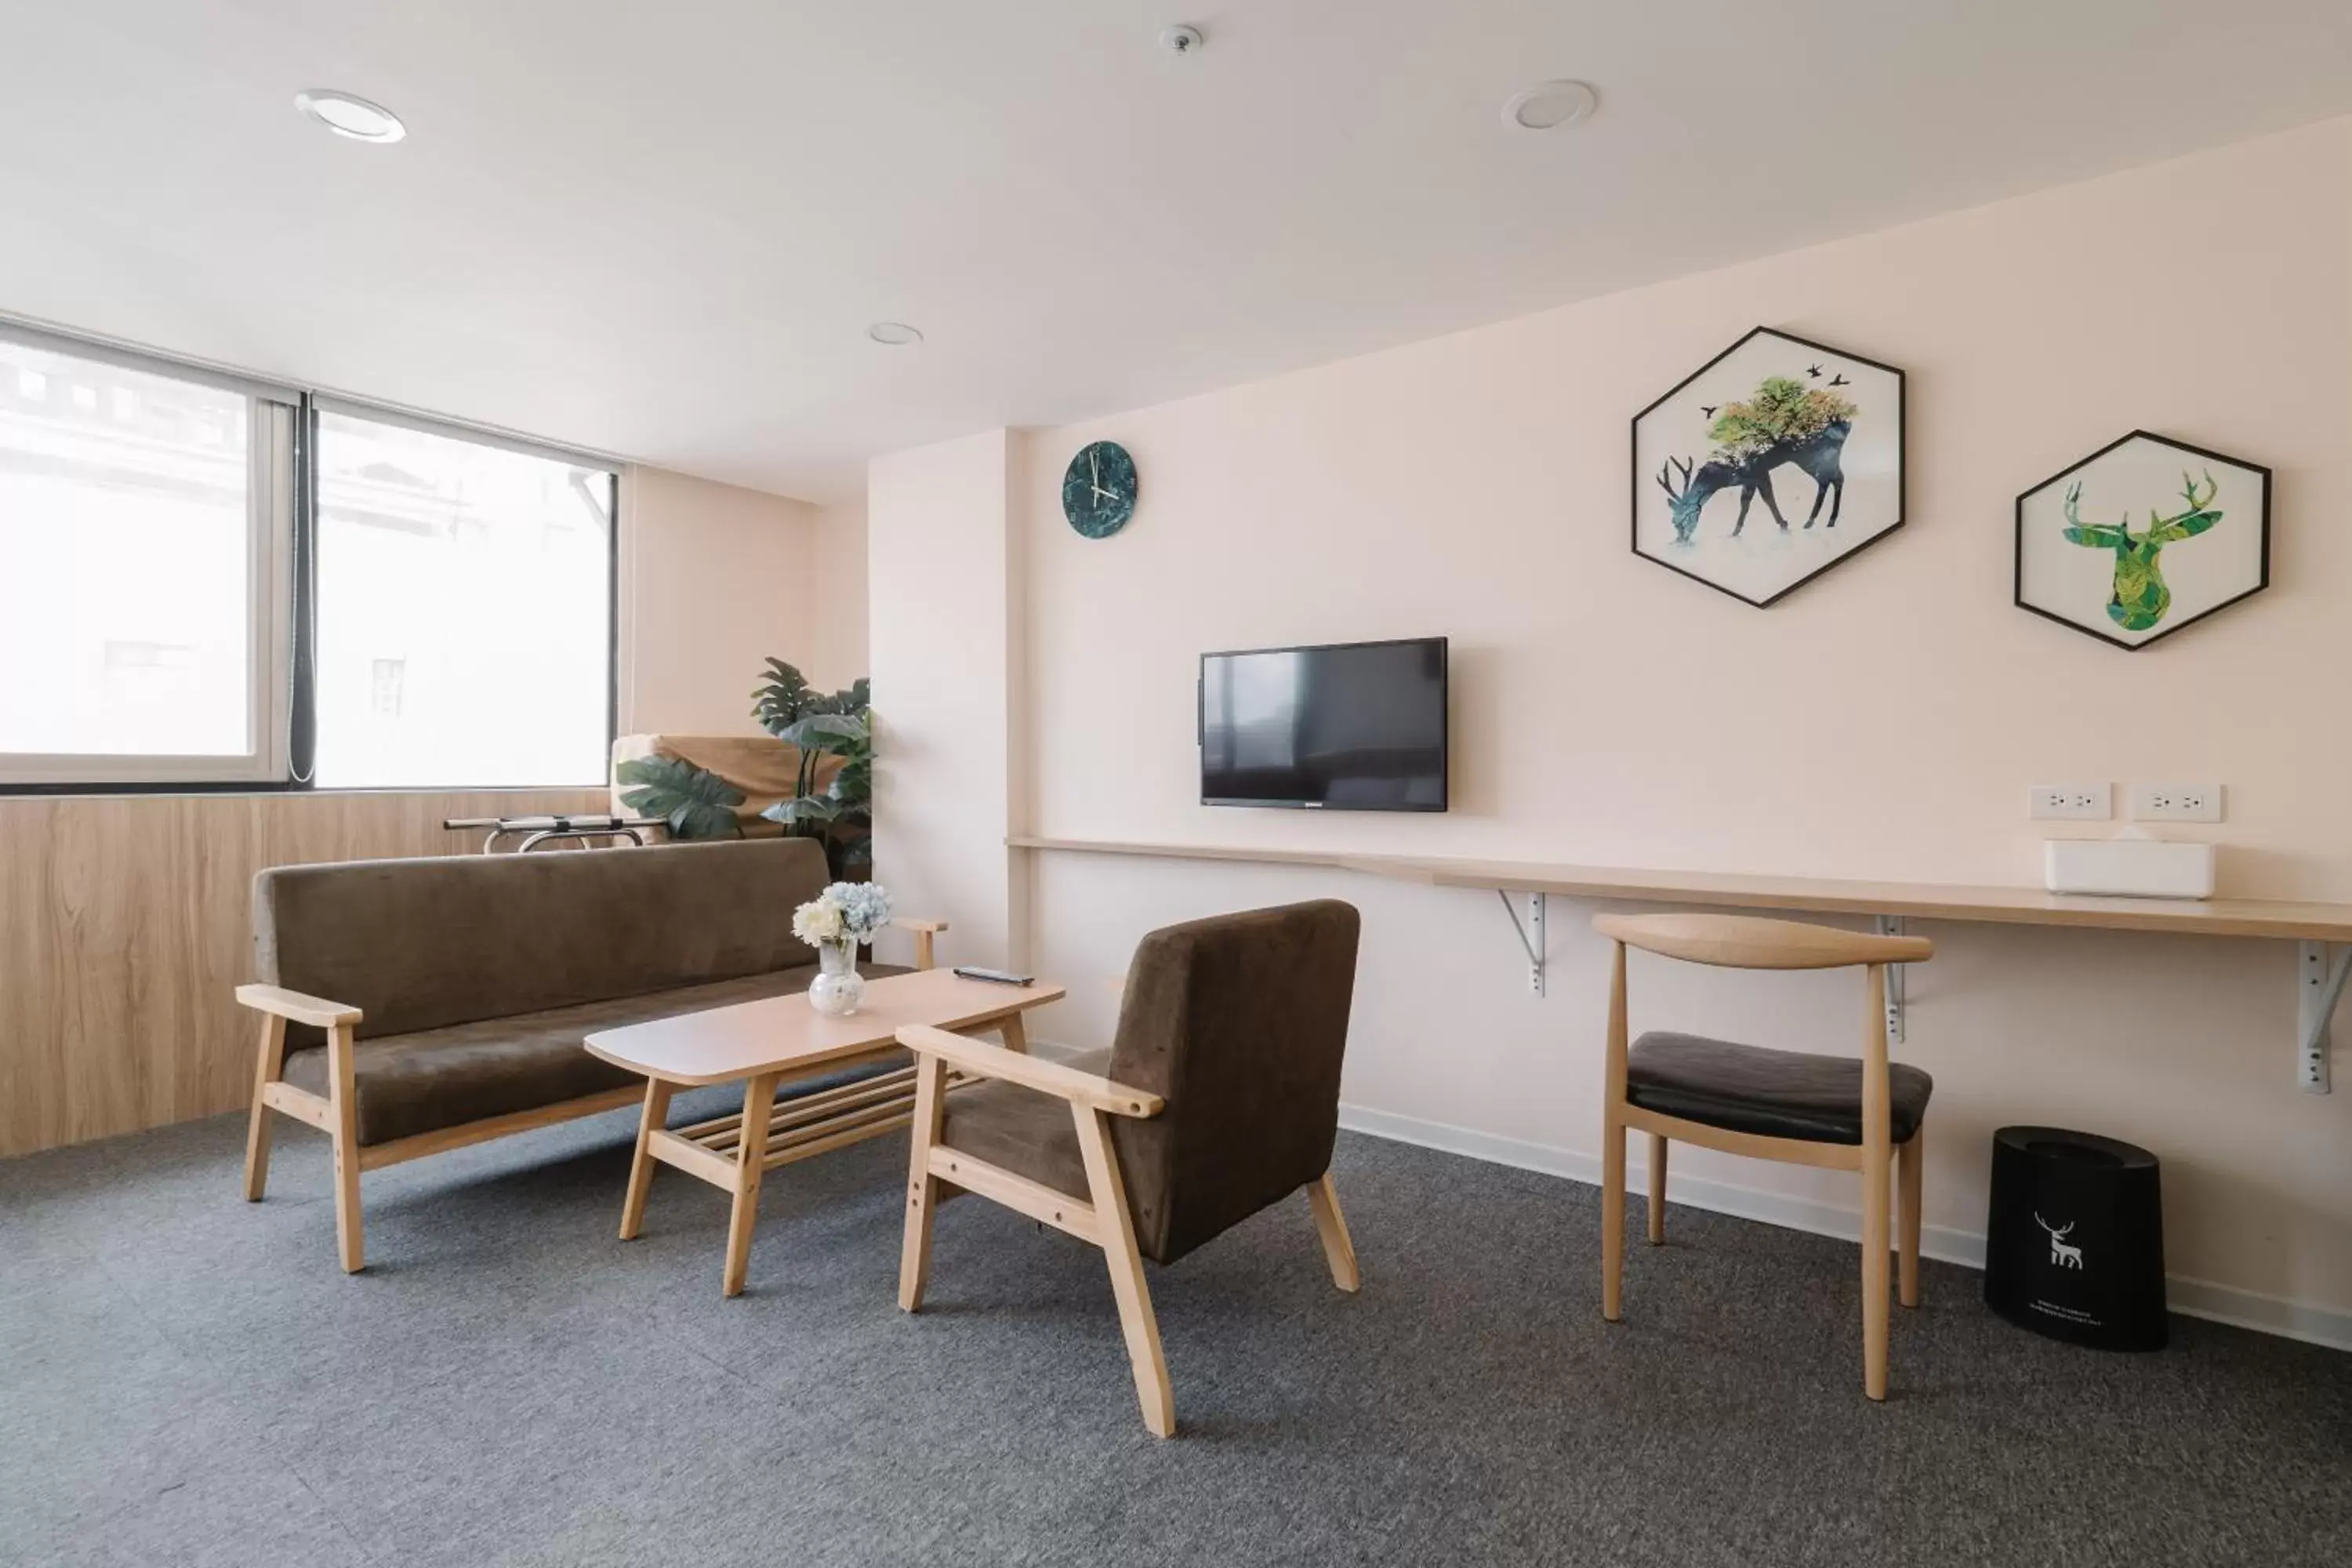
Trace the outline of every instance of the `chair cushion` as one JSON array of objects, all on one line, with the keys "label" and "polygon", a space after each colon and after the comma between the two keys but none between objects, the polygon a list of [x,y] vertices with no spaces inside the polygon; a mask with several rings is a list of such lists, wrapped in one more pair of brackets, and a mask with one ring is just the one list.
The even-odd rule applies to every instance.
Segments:
[{"label": "chair cushion", "polygon": [[[637,1076],[591,1055],[583,1045],[586,1035],[602,1029],[805,991],[818,968],[808,963],[765,973],[472,1023],[361,1040],[354,1048],[353,1069],[359,1142],[364,1147],[494,1117],[543,1107],[643,1081]],[[324,1046],[288,1052],[283,1075],[289,1082],[324,1097],[331,1089]],[[859,971],[870,978],[906,972],[896,965],[865,964]]]},{"label": "chair cushion", "polygon": [[[1029,1178],[1055,1190],[1083,1200],[1090,1194],[1069,1102],[1014,1084],[985,1080],[948,1094],[941,1142],[951,1149]],[[1063,1058],[1078,1071],[1107,1074],[1110,1054],[1107,1048]]]},{"label": "chair cushion", "polygon": [[[1862,1063],[1859,1058],[1797,1053],[1668,1032],[1645,1033],[1630,1047],[1626,1100],[1639,1108],[1734,1131],[1820,1142],[1856,1145],[1862,1142]],[[1906,1142],[1921,1124],[1932,1089],[1931,1075],[1909,1064],[1889,1063],[1891,1141]]]}]

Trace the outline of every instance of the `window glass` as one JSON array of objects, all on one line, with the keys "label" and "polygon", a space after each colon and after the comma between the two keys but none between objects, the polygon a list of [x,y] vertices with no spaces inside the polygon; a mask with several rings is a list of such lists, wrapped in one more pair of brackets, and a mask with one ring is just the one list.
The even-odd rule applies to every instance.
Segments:
[{"label": "window glass", "polygon": [[[0,340],[0,762],[57,758],[250,758],[259,750],[255,588],[258,568],[252,496],[252,405],[244,394]],[[75,771],[108,777],[129,775],[105,763]]]},{"label": "window glass", "polygon": [[403,426],[324,410],[317,416],[316,783],[319,787],[542,785],[600,783],[605,777],[611,691],[611,551],[614,480],[610,471]]}]

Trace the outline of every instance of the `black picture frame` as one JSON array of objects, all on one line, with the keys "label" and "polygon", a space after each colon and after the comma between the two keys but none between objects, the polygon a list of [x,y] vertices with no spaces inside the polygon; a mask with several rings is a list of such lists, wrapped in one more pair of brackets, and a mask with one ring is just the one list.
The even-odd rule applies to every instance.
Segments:
[{"label": "black picture frame", "polygon": [[[2147,429],[2134,429],[2074,461],[2049,477],[2018,492],[2013,502],[2012,588],[2014,606],[2106,645],[2136,653],[2247,599],[2269,587],[2271,577],[2271,519],[2273,476],[2270,467]],[[2147,440],[2200,458],[2258,474],[2261,483],[2258,581],[2242,592],[2138,641],[2128,641],[2079,620],[2027,601],[2023,586],[2027,500],[2136,440]]]},{"label": "black picture frame", "polygon": [[[1752,607],[1766,608],[1899,531],[1907,521],[1907,375],[1901,368],[1852,351],[1759,324],[1638,411],[1629,422],[1629,546],[1635,556],[1713,589]],[[1894,376],[1895,395],[1896,502],[1895,521],[1870,538],[1760,600],[1727,585],[1641,549],[1640,511],[1644,479],[1641,450],[1642,422],[1760,334]]]}]

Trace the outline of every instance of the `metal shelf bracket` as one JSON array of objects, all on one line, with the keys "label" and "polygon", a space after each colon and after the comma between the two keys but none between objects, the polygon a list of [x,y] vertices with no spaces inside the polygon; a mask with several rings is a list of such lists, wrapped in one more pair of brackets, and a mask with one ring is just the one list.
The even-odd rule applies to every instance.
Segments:
[{"label": "metal shelf bracket", "polygon": [[2298,1023],[2296,1068],[2298,1088],[2310,1094],[2330,1093],[2330,1021],[2352,972],[2352,945],[2305,941],[2298,943]]},{"label": "metal shelf bracket", "polygon": [[1512,924],[1529,962],[1529,982],[1531,993],[1540,997],[1546,994],[1546,894],[1538,892],[1528,896],[1528,921],[1523,924],[1509,895],[1498,888],[1496,893]]},{"label": "metal shelf bracket", "polygon": [[[1890,1047],[1901,1044],[1906,1037],[1906,979],[1907,965],[1898,963],[1886,965],[1886,985],[1885,1001],[1886,1037]],[[1904,916],[1881,914],[1874,918],[1875,932],[1880,935],[1897,936],[1906,934]]]}]

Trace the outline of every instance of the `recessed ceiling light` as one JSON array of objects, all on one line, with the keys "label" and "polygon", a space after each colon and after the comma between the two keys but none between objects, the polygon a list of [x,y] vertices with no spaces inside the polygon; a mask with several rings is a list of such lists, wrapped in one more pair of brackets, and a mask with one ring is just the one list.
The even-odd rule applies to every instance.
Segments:
[{"label": "recessed ceiling light", "polygon": [[913,326],[898,322],[883,321],[870,325],[866,333],[873,342],[888,346],[904,346],[920,343],[924,335]]},{"label": "recessed ceiling light", "polygon": [[391,110],[367,100],[334,90],[312,89],[296,94],[295,103],[299,110],[339,135],[376,144],[400,142],[405,135],[404,124]]},{"label": "recessed ceiling light", "polygon": [[1597,93],[1588,83],[1572,80],[1555,80],[1536,85],[1515,95],[1504,108],[1505,123],[1534,131],[1546,131],[1577,124],[1589,118],[1597,108]]}]

